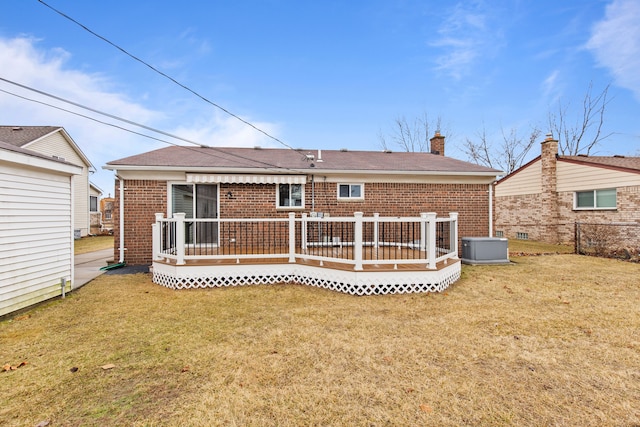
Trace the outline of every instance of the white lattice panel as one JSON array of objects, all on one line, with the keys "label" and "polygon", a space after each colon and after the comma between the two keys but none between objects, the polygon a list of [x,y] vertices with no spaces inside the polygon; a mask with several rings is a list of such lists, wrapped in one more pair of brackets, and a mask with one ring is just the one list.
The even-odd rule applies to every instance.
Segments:
[{"label": "white lattice panel", "polygon": [[411,271],[365,272],[346,271],[292,264],[257,265],[203,266],[171,266],[164,264],[153,264],[153,282],[174,289],[201,288],[286,283],[297,283],[354,295],[377,295],[434,292],[441,292],[460,278],[461,264],[456,262],[438,271]]}]

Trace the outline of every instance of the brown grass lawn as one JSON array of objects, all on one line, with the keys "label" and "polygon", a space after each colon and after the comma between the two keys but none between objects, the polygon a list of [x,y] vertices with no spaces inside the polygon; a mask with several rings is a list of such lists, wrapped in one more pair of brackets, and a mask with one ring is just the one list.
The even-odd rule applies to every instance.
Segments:
[{"label": "brown grass lawn", "polygon": [[148,275],[103,275],[69,296],[0,323],[0,364],[25,365],[0,374],[0,426],[34,426],[45,420],[52,426],[101,426],[110,425],[157,426],[297,426],[301,425],[428,426],[486,425],[491,426],[638,426],[640,422],[640,264],[572,255],[517,257],[513,266],[463,266],[463,278],[442,294],[355,297],[304,286],[280,285],[185,291],[172,291],[151,283]]},{"label": "brown grass lawn", "polygon": [[102,236],[95,236],[85,237],[81,239],[74,240],[74,254],[83,254],[88,252],[97,251],[103,249],[114,248],[114,237],[108,235]]}]

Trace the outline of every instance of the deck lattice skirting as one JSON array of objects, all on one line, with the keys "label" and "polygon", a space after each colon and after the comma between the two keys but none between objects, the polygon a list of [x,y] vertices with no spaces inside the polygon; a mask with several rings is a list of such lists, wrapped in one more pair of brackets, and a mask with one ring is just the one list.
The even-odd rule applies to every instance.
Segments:
[{"label": "deck lattice skirting", "polygon": [[339,270],[321,267],[292,264],[227,265],[211,267],[195,266],[183,267],[162,263],[153,263],[153,282],[174,289],[185,289],[290,283],[306,285],[359,296],[370,295],[441,292],[459,279],[461,272],[461,262],[454,261],[444,268],[434,271],[354,271]]},{"label": "deck lattice skirting", "polygon": [[[394,230],[402,230],[404,242],[393,236],[393,243],[381,242],[381,234],[391,239],[389,229],[376,229],[374,242],[363,239],[362,225],[368,221],[356,214],[355,218],[333,218],[325,220],[305,218],[296,219],[292,213],[288,220],[278,220],[289,233],[291,243],[288,247],[290,253],[252,254],[239,253],[227,254],[220,247],[206,255],[185,255],[189,250],[175,247],[175,242],[186,241],[180,232],[159,233],[163,221],[179,229],[190,221],[178,215],[177,220],[158,217],[154,230],[154,260],[152,270],[153,282],[172,289],[184,289],[293,283],[316,287],[357,296],[412,293],[441,292],[460,278],[461,264],[457,256],[457,214],[450,214],[450,218],[437,220],[444,225],[437,231],[435,214],[422,214],[420,218],[399,218],[387,219],[375,217],[376,227],[382,223],[415,224],[415,234],[407,233],[410,228],[394,226]],[[349,249],[327,251],[323,257],[322,247],[314,246],[319,222],[332,224],[334,234],[338,223],[345,223],[350,229],[354,228],[355,242],[339,241]],[[216,235],[223,235],[227,223],[257,220],[216,220]],[[381,247],[386,245],[395,247],[391,255],[367,249],[372,246]],[[307,233],[309,223],[314,223],[313,233]],[[376,259],[367,259],[368,254],[375,254]],[[319,241],[328,241],[320,236]]]}]

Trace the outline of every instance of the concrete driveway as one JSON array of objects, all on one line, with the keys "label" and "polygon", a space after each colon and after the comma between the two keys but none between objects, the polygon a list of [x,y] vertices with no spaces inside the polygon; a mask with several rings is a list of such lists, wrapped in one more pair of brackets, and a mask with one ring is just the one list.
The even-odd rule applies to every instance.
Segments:
[{"label": "concrete driveway", "polygon": [[113,249],[110,248],[102,250],[83,254],[74,255],[74,279],[72,283],[73,289],[77,289],[105,272],[99,269],[107,265],[107,260],[113,260]]}]

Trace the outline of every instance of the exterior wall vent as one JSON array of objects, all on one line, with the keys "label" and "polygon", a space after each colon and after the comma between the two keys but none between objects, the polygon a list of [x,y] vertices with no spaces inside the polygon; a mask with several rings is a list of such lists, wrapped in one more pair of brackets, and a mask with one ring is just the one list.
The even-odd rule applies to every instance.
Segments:
[{"label": "exterior wall vent", "polygon": [[462,237],[462,263],[471,265],[482,264],[506,264],[510,263],[508,256],[508,240],[505,238],[479,237]]}]

